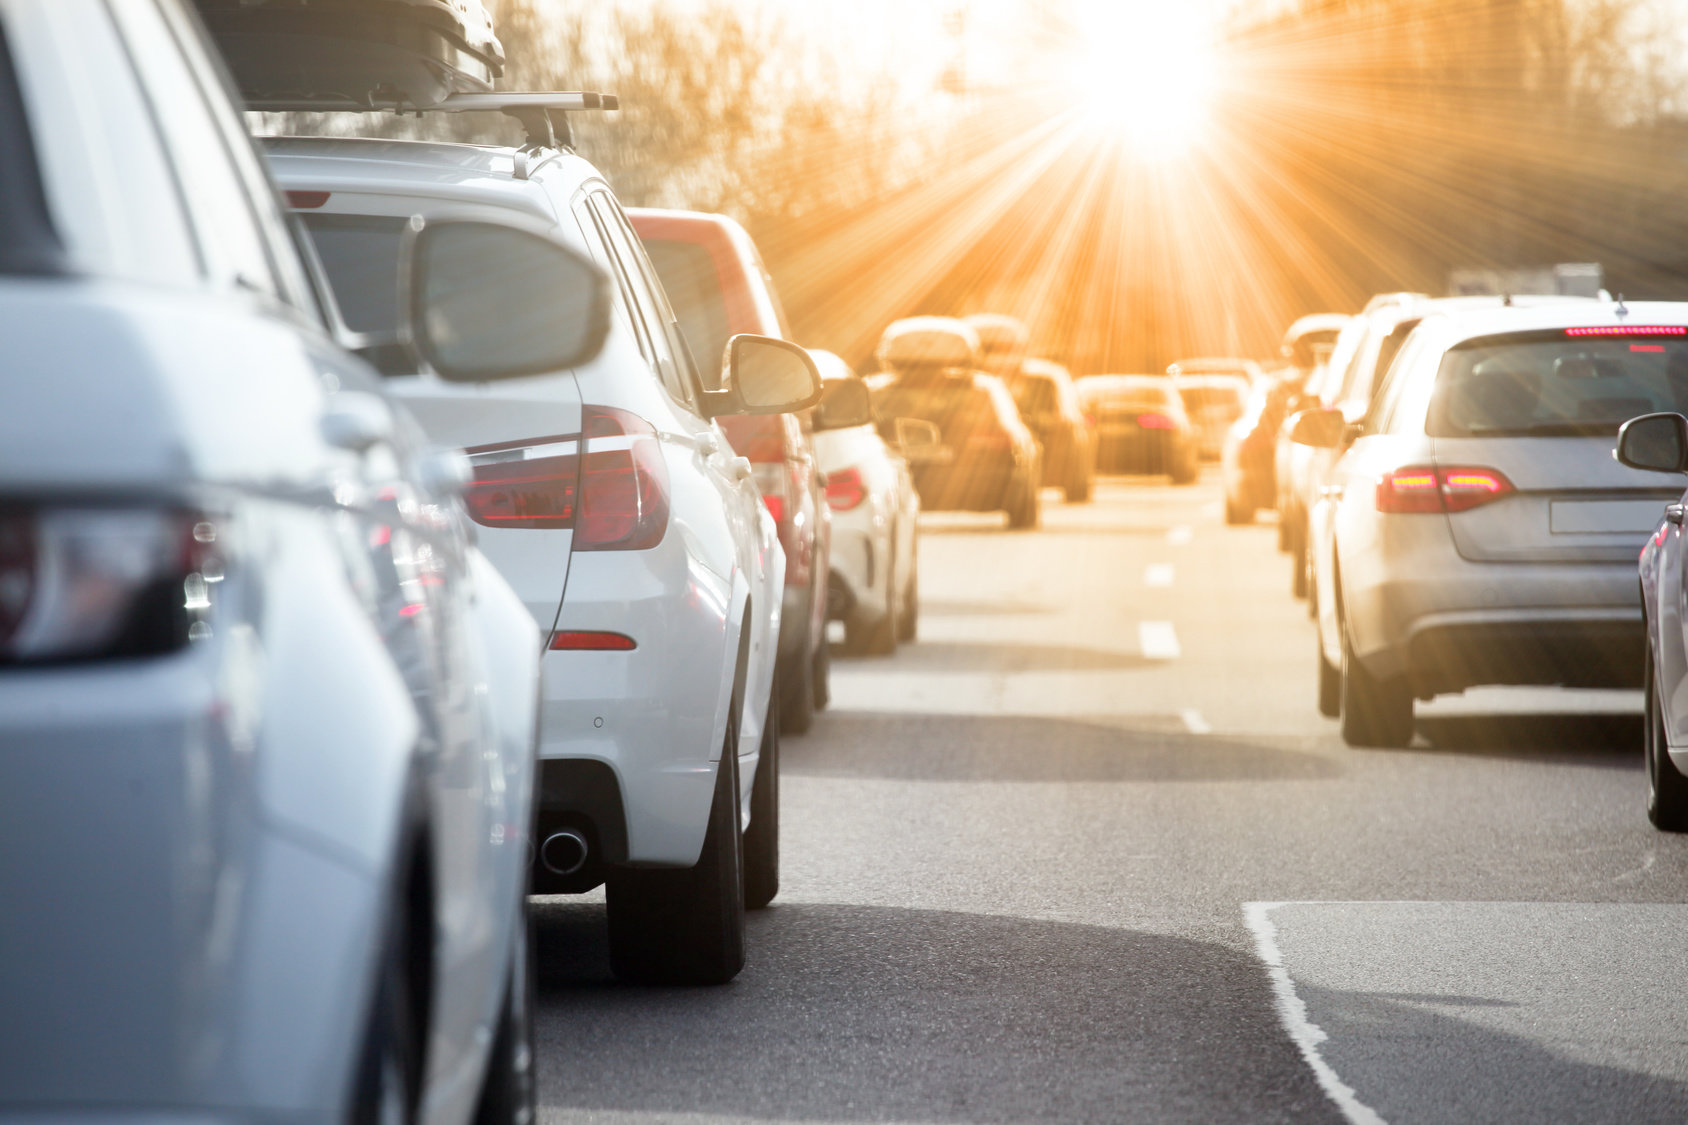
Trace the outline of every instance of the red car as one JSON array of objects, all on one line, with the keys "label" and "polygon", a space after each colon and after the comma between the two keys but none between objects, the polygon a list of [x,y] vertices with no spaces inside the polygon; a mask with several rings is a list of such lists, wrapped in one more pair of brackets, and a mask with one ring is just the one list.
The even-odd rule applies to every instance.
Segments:
[{"label": "red car", "polygon": [[[826,636],[831,517],[822,474],[818,471],[809,419],[807,415],[729,416],[716,420],[733,449],[751,462],[766,503],[777,524],[788,564],[779,642],[779,676],[782,728],[789,733],[809,730],[814,712],[828,702],[829,651]],[[749,234],[730,217],[693,212],[630,208],[626,212],[663,284],[700,372],[706,380],[717,380],[729,338],[747,332],[790,340],[791,335],[768,274]]]}]

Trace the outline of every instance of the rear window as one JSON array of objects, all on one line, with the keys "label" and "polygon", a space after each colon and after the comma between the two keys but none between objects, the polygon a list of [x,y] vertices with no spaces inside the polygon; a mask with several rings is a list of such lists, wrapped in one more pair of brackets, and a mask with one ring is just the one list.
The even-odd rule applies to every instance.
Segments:
[{"label": "rear window", "polygon": [[1181,388],[1180,395],[1187,410],[1194,411],[1212,407],[1228,408],[1240,412],[1243,407],[1243,397],[1239,388],[1220,386],[1198,386]]},{"label": "rear window", "polygon": [[895,383],[881,390],[874,398],[875,413],[883,425],[893,429],[897,418],[912,418],[930,422],[938,426],[947,442],[963,440],[967,434],[986,428],[994,429],[1000,426],[997,407],[990,390],[967,380],[954,380],[935,384],[915,385]]},{"label": "rear window", "polygon": [[355,332],[383,335],[396,333],[399,325],[398,294],[399,260],[406,218],[321,214],[310,214],[303,218],[330,282],[345,325]]},{"label": "rear window", "polygon": [[1058,409],[1058,398],[1054,380],[1033,376],[1022,376],[1013,382],[1011,389],[1016,404],[1023,415],[1055,413]]},{"label": "rear window", "polygon": [[1611,435],[1627,419],[1652,411],[1688,411],[1688,334],[1679,328],[1648,335],[1645,329],[1625,329],[1634,336],[1572,336],[1576,329],[1480,338],[1452,348],[1442,360],[1427,422],[1427,434],[1438,437]]},{"label": "rear window", "polygon": [[702,368],[707,382],[713,387],[717,381],[729,335],[729,322],[717,272],[708,249],[695,243],[667,240],[643,239],[644,246],[661,282],[695,360]]}]

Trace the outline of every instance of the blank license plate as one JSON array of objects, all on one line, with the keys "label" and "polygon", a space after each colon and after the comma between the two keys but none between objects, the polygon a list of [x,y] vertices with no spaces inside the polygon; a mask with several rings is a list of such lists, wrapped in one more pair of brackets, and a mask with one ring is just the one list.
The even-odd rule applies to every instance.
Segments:
[{"label": "blank license plate", "polygon": [[1666,502],[1658,499],[1612,501],[1557,501],[1550,504],[1550,528],[1554,534],[1645,533],[1654,530],[1662,518]]}]

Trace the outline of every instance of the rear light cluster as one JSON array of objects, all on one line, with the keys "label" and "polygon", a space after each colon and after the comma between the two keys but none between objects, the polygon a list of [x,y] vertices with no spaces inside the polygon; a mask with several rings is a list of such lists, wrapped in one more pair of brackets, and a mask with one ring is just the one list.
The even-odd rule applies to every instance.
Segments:
[{"label": "rear light cluster", "polygon": [[1464,512],[1501,498],[1516,490],[1504,474],[1491,468],[1460,466],[1453,467],[1409,466],[1384,474],[1378,481],[1376,495],[1377,511],[1388,514],[1431,514]]},{"label": "rear light cluster", "polygon": [[666,465],[654,427],[634,414],[611,407],[587,406],[582,409],[582,432],[579,437],[545,438],[468,449],[474,468],[474,480],[464,494],[469,512],[475,521],[489,527],[540,529],[574,529],[573,550],[644,550],[658,545],[666,532],[669,510],[669,483]]},{"label": "rear light cluster", "polygon": [[202,515],[185,511],[136,508],[0,508],[0,663],[24,663],[146,656],[166,653],[211,635],[212,591],[225,575],[216,547],[217,527]]},{"label": "rear light cluster", "polygon": [[1138,426],[1143,429],[1166,430],[1171,430],[1176,428],[1172,418],[1164,414],[1153,412],[1139,414],[1135,419]]},{"label": "rear light cluster", "polygon": [[826,493],[828,504],[834,511],[850,511],[859,506],[866,498],[866,490],[858,468],[851,467],[828,473]]}]

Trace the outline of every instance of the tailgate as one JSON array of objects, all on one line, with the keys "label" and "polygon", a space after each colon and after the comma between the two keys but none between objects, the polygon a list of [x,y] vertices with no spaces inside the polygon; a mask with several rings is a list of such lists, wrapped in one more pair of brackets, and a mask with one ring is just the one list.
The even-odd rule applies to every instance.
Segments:
[{"label": "tailgate", "polygon": [[1434,457],[1439,468],[1476,467],[1499,470],[1517,490],[1497,501],[1447,516],[1458,554],[1470,561],[1545,562],[1634,562],[1643,543],[1663,517],[1664,506],[1682,496],[1682,485],[1660,475],[1621,466],[1612,456],[1614,437],[1553,437],[1434,438]]}]

